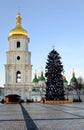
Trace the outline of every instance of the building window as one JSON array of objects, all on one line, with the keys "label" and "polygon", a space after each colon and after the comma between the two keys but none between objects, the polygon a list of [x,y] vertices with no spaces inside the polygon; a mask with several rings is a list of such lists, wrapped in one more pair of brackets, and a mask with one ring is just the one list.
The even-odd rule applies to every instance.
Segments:
[{"label": "building window", "polygon": [[21,73],[22,72],[18,71],[16,73],[16,83],[20,83],[21,81]]},{"label": "building window", "polygon": [[17,48],[20,48],[20,42],[18,40],[17,44]]},{"label": "building window", "polygon": [[17,56],[17,60],[20,60],[20,56]]}]

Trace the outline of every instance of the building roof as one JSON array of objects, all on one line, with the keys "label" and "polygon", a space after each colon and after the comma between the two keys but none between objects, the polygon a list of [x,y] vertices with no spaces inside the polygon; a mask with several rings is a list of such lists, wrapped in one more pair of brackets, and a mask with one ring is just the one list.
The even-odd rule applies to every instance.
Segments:
[{"label": "building roof", "polygon": [[18,13],[16,17],[16,27],[9,32],[9,37],[18,36],[23,36],[28,37],[28,32],[23,28],[21,24],[21,20],[22,18],[20,13]]},{"label": "building roof", "polygon": [[41,71],[41,75],[39,79],[41,81],[45,81],[45,78],[43,74],[43,71]]},{"label": "building roof", "polygon": [[36,72],[35,71],[33,82],[36,83],[38,82],[38,80]]},{"label": "building roof", "polygon": [[65,76],[63,76],[63,83],[68,83],[68,81],[67,81]]},{"label": "building roof", "polygon": [[74,70],[73,69],[72,75],[71,82],[77,82],[77,79],[76,79]]},{"label": "building roof", "polygon": [[41,77],[40,75],[37,79],[37,75],[35,71],[33,82],[35,83],[41,81],[45,81],[45,78],[43,74],[43,71],[41,71]]}]

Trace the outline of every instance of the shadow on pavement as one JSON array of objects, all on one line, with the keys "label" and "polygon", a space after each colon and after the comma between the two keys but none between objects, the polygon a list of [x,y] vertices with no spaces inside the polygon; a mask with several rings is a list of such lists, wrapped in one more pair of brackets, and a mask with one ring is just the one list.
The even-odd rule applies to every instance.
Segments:
[{"label": "shadow on pavement", "polygon": [[31,117],[30,116],[26,110],[23,106],[24,105],[20,104],[23,114],[26,125],[27,130],[40,130],[38,128]]}]

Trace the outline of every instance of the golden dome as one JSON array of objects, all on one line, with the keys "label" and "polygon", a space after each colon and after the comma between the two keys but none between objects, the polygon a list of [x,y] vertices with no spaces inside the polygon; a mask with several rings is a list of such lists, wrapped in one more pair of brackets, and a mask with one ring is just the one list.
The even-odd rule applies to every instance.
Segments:
[{"label": "golden dome", "polygon": [[9,32],[9,37],[16,36],[23,36],[28,37],[28,32],[23,28],[21,24],[21,20],[22,18],[20,13],[18,13],[16,17],[16,27]]},{"label": "golden dome", "polygon": [[66,78],[63,74],[63,78],[62,76],[63,80],[66,80]]},{"label": "golden dome", "polygon": [[73,68],[72,76],[75,77],[75,73]]}]

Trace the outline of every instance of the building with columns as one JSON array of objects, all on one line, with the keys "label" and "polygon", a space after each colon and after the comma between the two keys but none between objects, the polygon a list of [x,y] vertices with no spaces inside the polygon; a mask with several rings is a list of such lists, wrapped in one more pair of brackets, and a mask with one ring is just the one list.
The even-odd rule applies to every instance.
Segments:
[{"label": "building with columns", "polygon": [[8,39],[9,45],[9,49],[6,53],[7,59],[7,63],[5,65],[5,83],[4,87],[5,85],[4,95],[6,96],[6,100],[7,104],[9,102],[14,102],[18,100],[19,100],[19,96],[21,99],[27,100],[25,99],[31,99],[32,84],[31,73],[32,69],[31,60],[31,52],[30,52],[28,47],[29,45],[29,40],[30,42],[28,33],[22,26],[22,22],[21,24],[22,17],[20,13],[18,12],[17,16],[16,17],[16,24],[15,28],[10,31],[9,34]]}]

